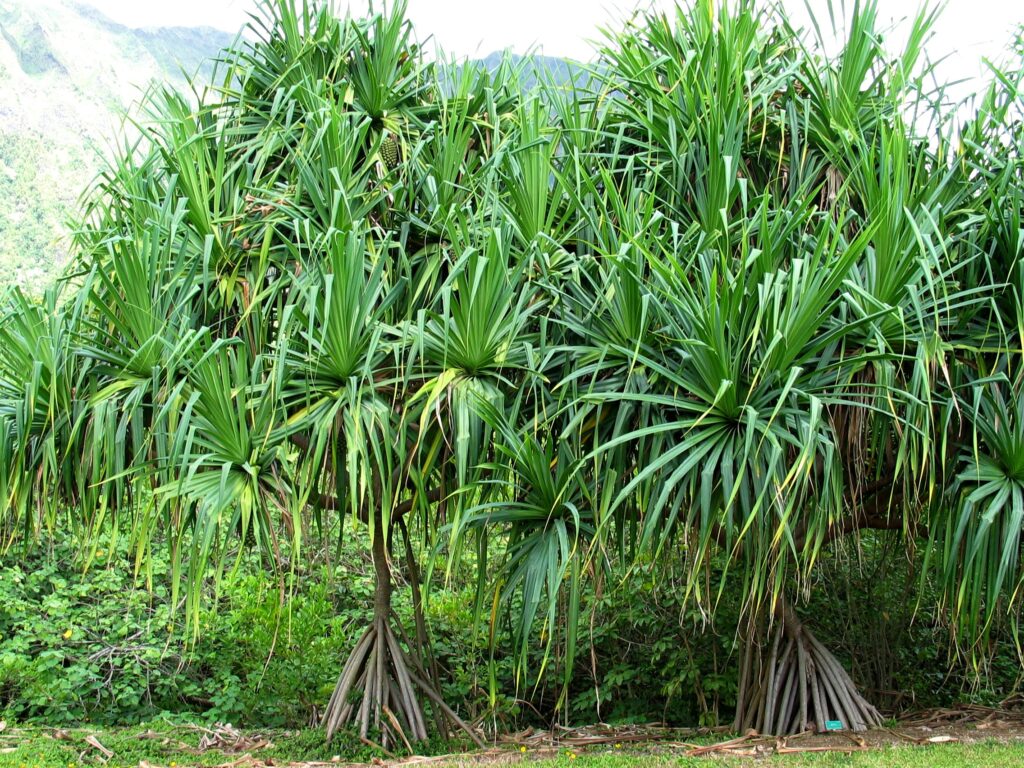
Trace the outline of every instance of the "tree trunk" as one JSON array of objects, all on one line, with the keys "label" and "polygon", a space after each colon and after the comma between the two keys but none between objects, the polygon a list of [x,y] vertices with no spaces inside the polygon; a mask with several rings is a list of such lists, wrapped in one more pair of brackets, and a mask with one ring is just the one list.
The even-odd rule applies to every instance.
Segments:
[{"label": "tree trunk", "polygon": [[875,707],[865,700],[840,663],[811,632],[786,602],[780,598],[774,617],[774,633],[769,647],[757,641],[758,635],[764,636],[763,622],[756,618],[748,622],[741,639],[744,649],[741,667],[734,728],[741,734],[753,729],[765,735],[787,735],[809,730],[823,732],[836,722],[842,730],[862,731],[881,725],[882,719]]},{"label": "tree trunk", "polygon": [[374,521],[371,550],[376,582],[372,621],[348,657],[324,714],[323,722],[329,740],[337,730],[350,724],[358,727],[361,740],[368,740],[372,729],[380,738],[382,747],[403,745],[412,752],[411,742],[427,740],[428,736],[423,700],[429,701],[435,720],[444,732],[446,722],[466,732],[480,747],[484,746],[477,734],[445,703],[421,665],[404,651],[393,626],[392,596],[393,580],[387,548],[388,533],[379,511]]}]

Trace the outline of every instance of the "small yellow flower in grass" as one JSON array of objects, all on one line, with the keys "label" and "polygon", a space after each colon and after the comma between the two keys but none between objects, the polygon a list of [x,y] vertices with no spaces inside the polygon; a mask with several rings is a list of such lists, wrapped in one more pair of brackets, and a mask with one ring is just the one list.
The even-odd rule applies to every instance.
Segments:
[{"label": "small yellow flower in grass", "polygon": [[622,748],[622,744],[620,743],[615,743],[614,748],[616,749],[620,749]]},{"label": "small yellow flower in grass", "polygon": [[570,760],[575,760],[577,756],[575,752],[569,752],[568,756]]},{"label": "small yellow flower in grass", "polygon": [[527,747],[523,745],[519,747],[519,751],[522,753],[528,752],[527,751]]},{"label": "small yellow flower in grass", "polygon": [[73,633],[71,629],[69,627],[62,635],[62,637],[66,640],[70,639],[71,638]]},{"label": "small yellow flower in grass", "polygon": [[176,768],[177,764],[176,762],[172,761],[170,764],[170,768]]}]

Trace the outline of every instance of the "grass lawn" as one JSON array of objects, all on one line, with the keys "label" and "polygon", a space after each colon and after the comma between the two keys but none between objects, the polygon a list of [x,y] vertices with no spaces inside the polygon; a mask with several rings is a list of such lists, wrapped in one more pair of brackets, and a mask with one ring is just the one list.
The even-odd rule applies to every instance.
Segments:
[{"label": "grass lawn", "polygon": [[983,743],[935,745],[926,747],[904,746],[885,747],[853,754],[831,753],[818,753],[775,755],[763,758],[735,758],[712,756],[686,758],[682,754],[604,753],[578,755],[574,760],[562,754],[554,759],[531,762],[529,766],[563,766],[603,768],[668,768],[672,766],[782,766],[795,768],[803,766],[840,766],[854,768],[971,768],[983,766],[1024,766],[1024,744],[1006,744],[992,741]]},{"label": "grass lawn", "polygon": [[[776,755],[764,758],[733,758],[713,756],[687,758],[679,754],[609,753],[581,754],[574,759],[565,755],[524,764],[528,766],[569,766],[583,768],[664,768],[684,766],[703,766],[710,768],[717,766],[780,766],[796,768],[804,766],[840,766],[854,768],[975,768],[983,766],[1024,766],[1024,744],[986,743],[936,745],[927,747],[899,746],[881,748],[853,754],[831,753],[812,753],[796,755]],[[472,765],[465,762],[451,765]]]},{"label": "grass lawn", "polygon": [[[186,768],[190,766],[233,766],[346,765],[357,763],[402,764],[401,757],[391,760],[353,739],[336,740],[330,748],[324,744],[322,730],[262,732],[260,736],[245,733],[250,748],[239,751],[201,750],[201,739],[210,734],[190,726],[162,723],[130,728],[101,730],[95,729],[8,728],[0,733],[0,768],[87,768],[92,765],[112,768]],[[933,744],[925,746],[893,745],[847,754],[837,752],[737,757],[722,754],[687,758],[685,747],[616,748],[608,745],[583,749],[510,749],[429,761],[430,766],[562,766],[604,768],[667,768],[671,766],[848,766],[855,768],[957,768],[964,766],[1024,766],[1024,736],[1015,733],[969,743]],[[434,745],[435,754],[451,753],[453,745]],[[814,746],[813,742],[802,742],[802,746]]]}]

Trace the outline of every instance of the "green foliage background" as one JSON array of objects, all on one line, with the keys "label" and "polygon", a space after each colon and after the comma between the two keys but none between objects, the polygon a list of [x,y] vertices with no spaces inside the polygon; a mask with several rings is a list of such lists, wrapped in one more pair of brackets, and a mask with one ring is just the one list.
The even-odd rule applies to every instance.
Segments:
[{"label": "green foliage background", "polygon": [[[152,589],[134,575],[133,558],[122,537],[112,550],[99,548],[88,571],[83,569],[85,555],[65,540],[20,560],[7,556],[0,564],[0,719],[26,723],[123,725],[154,720],[224,722],[255,728],[300,728],[314,724],[336,681],[338,665],[371,616],[373,581],[364,543],[352,541],[339,551],[324,552],[283,583],[251,557],[217,586],[211,583],[196,642],[169,601],[169,562],[159,554],[153,558]],[[573,723],[662,721],[681,726],[719,724],[734,706],[736,692],[735,605],[722,611],[713,626],[681,599],[670,570],[638,570],[623,584],[584,597],[594,619],[583,632],[586,651],[572,682],[568,720]],[[999,637],[985,670],[951,666],[943,642],[947,630],[925,612],[915,615],[913,599],[906,599],[910,565],[893,554],[884,540],[865,543],[862,567],[826,563],[817,595],[807,610],[819,632],[869,686],[882,685],[899,696],[880,696],[895,709],[951,704],[962,699],[994,704],[1014,692],[1021,671],[1009,637]],[[472,615],[473,585],[464,577],[433,590],[428,604],[435,649],[444,668],[445,694],[471,714],[509,729],[550,724],[560,685],[560,670],[554,668],[535,686],[517,687],[512,653],[498,653],[494,690],[489,681],[487,648]],[[408,621],[411,609],[406,593],[399,592],[397,610]]]}]

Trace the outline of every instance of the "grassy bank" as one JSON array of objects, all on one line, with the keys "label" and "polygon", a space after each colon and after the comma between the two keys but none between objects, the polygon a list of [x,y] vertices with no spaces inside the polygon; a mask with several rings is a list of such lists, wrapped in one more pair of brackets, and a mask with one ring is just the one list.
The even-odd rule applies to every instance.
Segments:
[{"label": "grassy bank", "polygon": [[[158,723],[126,729],[87,729],[9,728],[0,733],[0,768],[80,768],[103,765],[107,768],[186,768],[190,766],[230,766],[389,763],[389,757],[351,737],[337,739],[327,747],[321,730],[245,732],[203,729],[194,726]],[[931,744],[926,746],[892,745],[855,752],[804,752],[781,755],[688,757],[686,747],[665,745],[635,750],[621,745],[604,745],[585,749],[509,747],[491,752],[458,754],[458,745],[435,743],[431,749],[439,759],[432,766],[493,765],[559,766],[609,768],[716,765],[849,766],[856,768],[935,768],[967,766],[1024,766],[1024,743],[1019,733],[1003,733],[999,738],[966,743]],[[816,747],[815,742],[804,740],[802,747]]]}]

